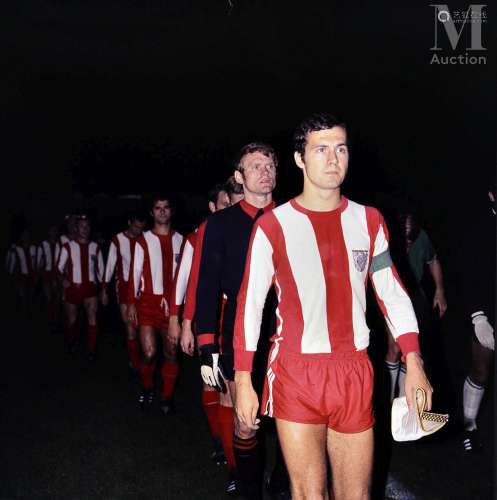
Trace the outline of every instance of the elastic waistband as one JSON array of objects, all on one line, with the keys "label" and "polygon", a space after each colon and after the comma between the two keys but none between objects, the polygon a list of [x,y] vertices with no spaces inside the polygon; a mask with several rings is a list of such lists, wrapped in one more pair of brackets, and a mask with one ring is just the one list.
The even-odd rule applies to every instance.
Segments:
[{"label": "elastic waistband", "polygon": [[283,357],[301,360],[301,361],[314,360],[328,361],[351,360],[355,360],[367,358],[369,357],[366,349],[355,351],[343,351],[327,353],[299,353],[285,350],[281,350],[278,355],[278,357]]}]

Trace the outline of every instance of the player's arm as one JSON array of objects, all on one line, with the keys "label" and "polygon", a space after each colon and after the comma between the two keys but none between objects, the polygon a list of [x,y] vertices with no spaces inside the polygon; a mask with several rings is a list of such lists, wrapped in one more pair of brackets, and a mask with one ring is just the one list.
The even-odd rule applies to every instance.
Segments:
[{"label": "player's arm", "polygon": [[219,220],[212,216],[207,221],[203,240],[198,282],[196,294],[196,323],[197,329],[196,333],[198,346],[200,351],[201,375],[204,382],[219,391],[225,391],[224,383],[219,364],[219,351],[216,341],[216,336],[218,328],[219,299],[221,291],[221,281],[224,259],[224,248],[222,227],[220,227]]},{"label": "player's arm", "polygon": [[60,252],[59,257],[57,261],[57,271],[60,278],[62,282],[64,287],[68,287],[69,283],[65,275],[67,263],[69,258],[69,250],[67,245],[63,245]]},{"label": "player's arm", "polygon": [[108,305],[108,296],[107,289],[108,285],[111,280],[114,273],[117,261],[117,247],[113,239],[110,245],[106,264],[105,269],[104,279],[102,283],[102,287],[100,297],[100,299],[103,305]]},{"label": "player's arm", "polygon": [[97,276],[97,280],[100,284],[103,282],[105,269],[103,254],[100,248],[97,245]]},{"label": "player's arm", "polygon": [[369,272],[378,303],[390,330],[402,352],[402,358],[405,362],[407,370],[405,385],[405,392],[408,404],[411,408],[414,391],[419,387],[426,391],[428,409],[431,409],[432,395],[433,390],[425,374],[419,346],[418,335],[419,331],[417,321],[411,301],[392,261],[389,250],[388,231],[385,223],[380,213],[375,210],[370,213],[375,229],[373,252]]},{"label": "player's arm", "polygon": [[170,306],[170,314],[168,330],[168,336],[172,339],[179,340],[181,336],[181,326],[179,320],[179,314],[181,306],[183,303],[191,267],[191,259],[193,251],[193,248],[188,238],[184,238],[182,244],[180,252],[180,261],[174,277],[171,295],[169,302]]},{"label": "player's arm", "polygon": [[263,229],[257,223],[252,233],[242,284],[238,296],[233,342],[236,391],[236,412],[240,421],[252,429],[257,429],[259,421],[257,417],[259,406],[258,398],[252,385],[251,374],[254,356],[257,349],[264,306],[268,291],[271,286],[275,272],[273,261],[273,248]]},{"label": "player's arm", "polygon": [[144,255],[144,251],[139,241],[136,241],[134,252],[130,268],[130,276],[128,288],[128,317],[130,321],[136,325],[138,324],[138,319],[137,315],[136,304],[143,271]]},{"label": "player's arm", "polygon": [[442,268],[439,260],[435,255],[433,259],[429,262],[428,266],[435,285],[435,293],[433,303],[433,308],[438,308],[439,316],[442,317],[445,313],[447,309],[447,305],[444,288],[443,279]]}]

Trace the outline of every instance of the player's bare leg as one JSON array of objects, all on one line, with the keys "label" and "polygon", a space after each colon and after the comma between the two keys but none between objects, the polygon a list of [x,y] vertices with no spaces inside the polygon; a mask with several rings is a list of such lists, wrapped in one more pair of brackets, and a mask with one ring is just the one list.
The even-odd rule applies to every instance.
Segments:
[{"label": "player's bare leg", "polygon": [[143,390],[139,400],[140,407],[144,409],[152,404],[154,399],[154,375],[156,364],[157,340],[154,327],[150,326],[140,326],[139,331],[140,340],[143,356],[143,360],[140,366],[140,372]]},{"label": "player's bare leg", "polygon": [[292,500],[314,500],[329,499],[327,483],[327,463],[326,452],[327,428],[325,424],[302,424],[279,419],[275,419],[280,443],[290,477]]},{"label": "player's bare leg", "polygon": [[119,304],[120,314],[122,320],[125,327],[125,330],[127,346],[129,363],[130,368],[135,372],[139,371],[140,361],[140,347],[138,339],[138,333],[136,325],[129,319],[128,312],[128,304]]},{"label": "player's bare leg", "polygon": [[168,330],[161,331],[164,361],[161,369],[162,379],[162,384],[160,408],[164,415],[168,415],[174,412],[174,406],[172,400],[174,390],[179,370],[178,359],[178,347],[180,338],[179,334],[174,336],[169,333]]},{"label": "player's bare leg", "polygon": [[356,433],[340,433],[328,428],[327,437],[327,443],[328,453],[330,458],[333,478],[332,484],[335,497],[340,500],[368,500],[370,497],[370,491],[374,444],[373,439],[373,429],[371,428],[365,431]]},{"label": "player's bare leg", "polygon": [[95,358],[96,351],[97,333],[97,296],[94,297],[86,298],[83,303],[86,313],[88,325],[87,326],[88,359],[92,362]]}]

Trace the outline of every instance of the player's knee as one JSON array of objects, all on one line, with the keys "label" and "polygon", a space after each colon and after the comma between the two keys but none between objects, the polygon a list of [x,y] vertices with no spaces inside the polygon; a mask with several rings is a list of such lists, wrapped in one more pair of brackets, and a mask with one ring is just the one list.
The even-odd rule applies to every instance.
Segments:
[{"label": "player's knee", "polygon": [[490,374],[490,370],[485,366],[473,366],[470,375],[471,380],[476,384],[480,386],[484,386],[487,382]]},{"label": "player's knee", "polygon": [[398,361],[400,356],[400,350],[397,344],[395,343],[391,343],[388,345],[388,349],[385,357],[386,361],[394,363]]},{"label": "player's knee", "polygon": [[156,352],[154,347],[152,346],[147,346],[143,349],[143,353],[144,361],[147,363],[151,363],[155,358]]}]

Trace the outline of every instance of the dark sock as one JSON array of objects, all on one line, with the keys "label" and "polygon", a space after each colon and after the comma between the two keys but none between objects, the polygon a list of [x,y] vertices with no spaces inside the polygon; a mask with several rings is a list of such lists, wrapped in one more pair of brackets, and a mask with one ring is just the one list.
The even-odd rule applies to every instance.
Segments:
[{"label": "dark sock", "polygon": [[261,485],[261,474],[259,450],[257,444],[257,436],[246,439],[234,435],[233,440],[233,445],[236,462],[239,481],[239,487],[242,497],[247,500],[262,500]]}]

